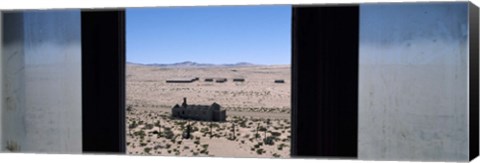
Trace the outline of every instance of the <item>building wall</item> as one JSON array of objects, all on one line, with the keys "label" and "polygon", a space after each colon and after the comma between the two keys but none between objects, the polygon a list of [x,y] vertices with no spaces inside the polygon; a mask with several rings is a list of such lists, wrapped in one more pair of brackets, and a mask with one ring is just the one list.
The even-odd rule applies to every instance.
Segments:
[{"label": "building wall", "polygon": [[468,161],[468,155],[468,20],[468,5],[464,2],[457,3],[377,4],[365,4],[360,6],[360,41],[359,96],[358,158],[366,160],[411,160],[434,161]]},{"label": "building wall", "polygon": [[3,16],[5,25],[3,30],[5,34],[2,59],[3,79],[3,92],[5,105],[2,109],[2,143],[13,143],[19,147],[17,151],[24,152],[49,153],[82,153],[81,102],[81,65],[80,10],[71,11],[35,11],[8,13]]},{"label": "building wall", "polygon": [[[173,109],[172,110],[172,115],[177,117],[186,118],[197,120],[210,121],[218,121],[218,119],[223,120],[225,119],[225,110],[221,111],[220,112],[209,109],[189,109],[179,108],[175,108]],[[182,112],[185,112],[185,114],[182,114]]]}]

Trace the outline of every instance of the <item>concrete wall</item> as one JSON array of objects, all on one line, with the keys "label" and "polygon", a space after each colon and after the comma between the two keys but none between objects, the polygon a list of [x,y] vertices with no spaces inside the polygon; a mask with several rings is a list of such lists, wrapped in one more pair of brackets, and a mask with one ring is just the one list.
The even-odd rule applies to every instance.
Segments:
[{"label": "concrete wall", "polygon": [[[2,142],[7,145],[14,146],[14,151],[44,153],[82,153],[81,102],[81,64],[80,11],[30,11],[4,14],[4,37],[2,61],[4,94],[3,100],[6,104],[2,109]],[[2,150],[9,150],[2,146]]]},{"label": "concrete wall", "polygon": [[360,55],[359,86],[359,119],[358,158],[366,160],[411,160],[434,161],[468,161],[468,155],[468,10],[468,4],[464,2],[457,3],[397,4],[366,4],[360,6]]},{"label": "concrete wall", "polygon": [[3,27],[2,62],[2,83],[3,85],[2,100],[4,104],[2,108],[2,144],[5,144],[0,148],[4,151],[9,151],[16,152],[21,151],[25,141],[25,131],[24,114],[26,109],[25,104],[25,82],[24,69],[25,65],[24,62],[25,56],[23,46],[24,46],[23,29],[23,13],[3,13]]}]

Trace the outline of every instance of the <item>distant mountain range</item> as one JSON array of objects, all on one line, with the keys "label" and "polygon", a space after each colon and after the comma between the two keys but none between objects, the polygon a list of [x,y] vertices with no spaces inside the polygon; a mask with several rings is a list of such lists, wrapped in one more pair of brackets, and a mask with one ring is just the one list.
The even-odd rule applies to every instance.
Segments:
[{"label": "distant mountain range", "polygon": [[199,63],[189,61],[185,61],[185,62],[174,63],[170,64],[160,64],[156,63],[152,64],[143,64],[139,63],[127,62],[127,64],[133,65],[137,65],[150,66],[157,67],[174,68],[179,67],[183,68],[190,67],[194,68],[207,67],[238,67],[255,66],[259,66],[256,64],[254,64],[246,62],[240,62],[232,64],[217,64]]}]

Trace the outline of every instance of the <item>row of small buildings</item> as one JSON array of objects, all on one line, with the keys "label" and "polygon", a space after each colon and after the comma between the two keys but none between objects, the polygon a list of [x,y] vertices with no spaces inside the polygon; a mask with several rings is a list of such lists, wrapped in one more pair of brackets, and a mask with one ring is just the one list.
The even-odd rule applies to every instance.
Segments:
[{"label": "row of small buildings", "polygon": [[[169,79],[165,81],[168,83],[190,83],[201,80],[198,78],[200,77],[193,77],[195,78],[191,78],[173,79]],[[209,82],[224,83],[228,81],[228,79],[226,78],[206,78],[205,77],[204,82]],[[243,78],[233,78],[232,81],[235,82],[243,82],[246,80]],[[285,81],[280,79],[281,80],[274,80],[274,83],[285,83]]]}]

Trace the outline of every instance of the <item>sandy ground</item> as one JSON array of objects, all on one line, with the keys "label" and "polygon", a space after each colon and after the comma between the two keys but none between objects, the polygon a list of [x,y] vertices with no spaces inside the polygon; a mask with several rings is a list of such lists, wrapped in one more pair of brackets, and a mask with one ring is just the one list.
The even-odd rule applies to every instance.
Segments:
[{"label": "sandy ground", "polygon": [[[236,157],[289,157],[290,149],[290,66],[264,66],[209,68],[164,68],[135,65],[127,65],[127,152],[131,154],[154,155],[205,156]],[[188,121],[171,117],[171,108],[176,104],[181,104],[183,97],[187,97],[187,104],[211,105],[214,101],[227,110],[227,122]],[[167,79],[189,78],[198,76],[201,80],[191,83],[166,83]],[[193,128],[192,139],[182,139],[182,133],[188,124]],[[218,78],[228,78],[226,83],[204,82],[204,78]],[[233,82],[232,78],[244,78],[246,82]],[[278,79],[286,80],[282,85],[273,81]],[[265,142],[265,138],[273,140]]]}]

